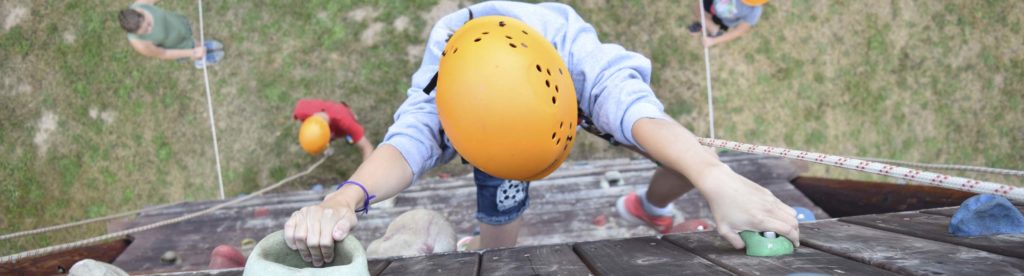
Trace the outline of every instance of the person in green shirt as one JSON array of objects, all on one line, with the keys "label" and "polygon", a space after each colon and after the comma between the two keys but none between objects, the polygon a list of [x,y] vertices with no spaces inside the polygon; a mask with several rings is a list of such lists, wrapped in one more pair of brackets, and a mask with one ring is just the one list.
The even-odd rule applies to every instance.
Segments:
[{"label": "person in green shirt", "polygon": [[128,34],[127,36],[131,46],[142,55],[163,59],[194,60],[195,68],[202,68],[204,58],[206,64],[214,64],[220,61],[224,54],[222,44],[214,40],[207,40],[203,44],[193,39],[191,25],[186,17],[178,13],[169,12],[154,5],[157,0],[137,0],[127,9],[121,10],[119,14],[119,21],[121,26]]}]

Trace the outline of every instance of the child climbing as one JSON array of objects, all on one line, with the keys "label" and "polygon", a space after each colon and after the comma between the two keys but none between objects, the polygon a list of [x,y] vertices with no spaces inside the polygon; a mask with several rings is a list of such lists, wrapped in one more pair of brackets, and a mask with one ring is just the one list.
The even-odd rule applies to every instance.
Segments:
[{"label": "child climbing", "polygon": [[688,27],[691,34],[698,37],[702,36],[701,25],[701,13],[703,12],[705,20],[710,22],[707,27],[707,36],[702,42],[705,47],[710,47],[731,41],[744,35],[750,31],[754,25],[758,22],[763,10],[763,6],[769,0],[696,0],[703,1],[703,10],[701,10],[701,2],[694,2],[693,13],[697,20]]},{"label": "child climbing", "polygon": [[193,39],[192,30],[187,18],[181,14],[169,12],[154,5],[157,0],[137,0],[127,9],[121,10],[119,14],[119,25],[126,31],[131,46],[140,54],[161,59],[194,60],[194,66],[199,70],[205,65],[210,65],[218,63],[224,56],[223,46],[219,41],[209,39],[201,43]]},{"label": "child climbing", "polygon": [[647,190],[620,198],[621,214],[643,221],[663,232],[672,227],[669,203],[696,186],[708,201],[720,235],[737,248],[744,245],[738,233],[744,230],[776,232],[795,242],[800,240],[795,211],[778,200],[766,189],[738,175],[698,143],[694,135],[663,112],[663,106],[650,88],[651,65],[649,59],[614,44],[601,44],[593,27],[582,19],[570,6],[554,3],[533,4],[495,1],[476,4],[443,17],[431,30],[422,64],[414,75],[404,103],[397,109],[393,123],[381,144],[341,186],[318,204],[295,211],[284,226],[286,244],[317,267],[332,259],[334,241],[344,239],[358,223],[356,212],[366,212],[371,202],[394,197],[424,173],[459,156],[473,166],[477,190],[477,219],[480,223],[479,248],[515,246],[528,200],[530,181],[540,179],[557,169],[570,153],[578,127],[643,154],[661,164]]},{"label": "child climbing", "polygon": [[374,146],[366,139],[362,125],[357,121],[357,117],[345,102],[335,102],[313,99],[300,99],[296,104],[293,114],[293,119],[302,122],[299,133],[300,144],[304,150],[310,154],[316,155],[325,151],[328,147],[330,141],[342,138],[350,144],[354,145],[360,150],[362,159],[365,161],[374,150]]}]

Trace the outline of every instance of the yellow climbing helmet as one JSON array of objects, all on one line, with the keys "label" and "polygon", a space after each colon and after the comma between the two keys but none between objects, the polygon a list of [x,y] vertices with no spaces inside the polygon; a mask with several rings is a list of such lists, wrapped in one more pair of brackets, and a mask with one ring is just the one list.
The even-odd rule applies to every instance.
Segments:
[{"label": "yellow climbing helmet", "polygon": [[750,6],[759,6],[764,4],[768,2],[770,0],[742,0],[743,3]]},{"label": "yellow climbing helmet", "polygon": [[328,147],[331,136],[331,131],[328,122],[320,116],[316,115],[313,115],[306,118],[300,126],[299,135],[299,142],[302,149],[311,155],[319,155]]},{"label": "yellow climbing helmet", "polygon": [[488,16],[470,20],[453,34],[442,53],[437,80],[436,102],[441,123],[452,144],[462,157],[480,170],[499,178],[528,181],[543,178],[559,167],[572,149],[577,120],[577,102],[574,86],[567,67],[552,44],[537,31],[517,19],[503,16]]}]

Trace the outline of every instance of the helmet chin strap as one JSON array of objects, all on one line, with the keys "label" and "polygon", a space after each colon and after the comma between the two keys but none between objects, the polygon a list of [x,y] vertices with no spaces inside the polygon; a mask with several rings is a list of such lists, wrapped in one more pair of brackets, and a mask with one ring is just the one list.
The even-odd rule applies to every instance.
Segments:
[{"label": "helmet chin strap", "polygon": [[[435,73],[428,84],[424,87],[422,91],[426,94],[428,95],[435,89],[437,82],[438,77],[438,73],[435,72]],[[468,22],[474,19],[474,15],[471,9],[467,7],[467,10],[469,14],[468,20],[465,22]],[[448,39],[452,38],[451,37],[451,34],[450,33]]]}]

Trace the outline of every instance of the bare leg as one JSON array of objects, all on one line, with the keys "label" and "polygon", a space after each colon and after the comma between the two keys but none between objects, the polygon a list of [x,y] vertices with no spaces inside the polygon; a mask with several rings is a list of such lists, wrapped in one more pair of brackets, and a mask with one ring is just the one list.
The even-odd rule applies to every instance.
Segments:
[{"label": "bare leg", "polygon": [[483,249],[505,247],[511,247],[516,245],[517,240],[522,221],[522,217],[520,217],[504,225],[493,225],[481,223],[480,226],[480,236],[477,244],[476,242],[470,244],[470,249],[476,250],[479,249]]},{"label": "bare leg", "polygon": [[664,208],[673,201],[694,188],[692,184],[688,179],[676,172],[659,166],[655,171],[652,177],[650,184],[646,193],[646,198],[649,203],[657,207]]}]

